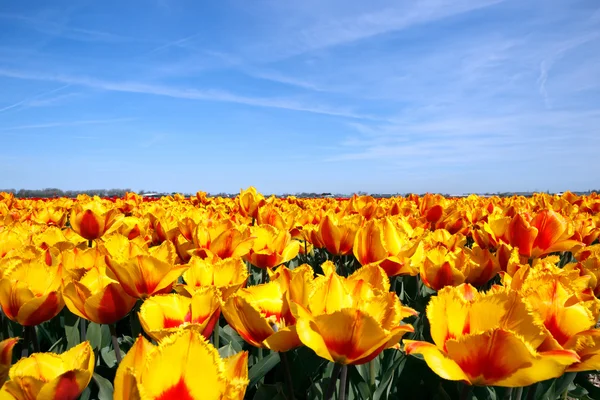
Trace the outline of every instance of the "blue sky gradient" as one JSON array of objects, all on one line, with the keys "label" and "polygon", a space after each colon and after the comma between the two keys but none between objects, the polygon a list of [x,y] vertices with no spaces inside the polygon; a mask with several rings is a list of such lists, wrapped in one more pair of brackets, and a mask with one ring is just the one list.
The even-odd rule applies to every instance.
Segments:
[{"label": "blue sky gradient", "polygon": [[0,2],[0,188],[57,188],[66,189],[121,188],[186,192],[235,192],[252,184],[265,193],[292,193],[306,191],[349,193],[360,191],[384,193],[536,191],[600,189],[597,161],[600,154],[600,4],[594,0],[412,0],[408,1],[310,0],[289,2],[272,0],[203,2],[179,0],[85,1],[7,1]]}]

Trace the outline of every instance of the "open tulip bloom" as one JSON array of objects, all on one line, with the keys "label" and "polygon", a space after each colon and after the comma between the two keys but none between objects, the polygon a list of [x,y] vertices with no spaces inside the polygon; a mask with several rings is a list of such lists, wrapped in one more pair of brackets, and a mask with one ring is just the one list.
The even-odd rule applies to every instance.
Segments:
[{"label": "open tulip bloom", "polygon": [[482,294],[467,283],[456,287],[446,287],[431,299],[427,307],[427,316],[431,326],[431,333],[434,343],[404,340],[406,354],[421,354],[431,369],[444,379],[464,381],[472,385],[481,385],[515,387],[527,386],[545,380],[561,376],[569,365],[579,362],[580,358],[575,352],[568,350],[539,351],[538,349],[547,337],[544,327],[528,308],[518,292],[501,288]]}]

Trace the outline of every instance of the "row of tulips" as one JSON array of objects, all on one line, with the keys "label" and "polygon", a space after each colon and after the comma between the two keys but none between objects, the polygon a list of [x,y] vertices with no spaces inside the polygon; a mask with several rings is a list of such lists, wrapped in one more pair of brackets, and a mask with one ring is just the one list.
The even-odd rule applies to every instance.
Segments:
[{"label": "row of tulips", "polygon": [[189,198],[177,195],[148,202],[133,193],[119,199],[94,198],[27,200],[0,193],[0,340],[0,399],[123,399],[364,398],[541,398],[600,396],[585,374],[600,368],[600,330],[595,329],[600,313],[600,196],[538,195],[531,197],[449,199],[435,195],[380,199],[360,195],[346,200],[324,199],[266,198],[251,187],[234,199],[212,198],[201,192]]}]

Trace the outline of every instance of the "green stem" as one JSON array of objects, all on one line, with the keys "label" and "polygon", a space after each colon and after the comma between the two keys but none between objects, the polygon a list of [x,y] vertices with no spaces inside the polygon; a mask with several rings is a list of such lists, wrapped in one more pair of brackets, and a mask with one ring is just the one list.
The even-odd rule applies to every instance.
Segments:
[{"label": "green stem", "polygon": [[220,316],[217,320],[217,321],[213,330],[213,342],[214,346],[217,350],[219,349],[220,341],[220,336],[219,338],[220,330]]},{"label": "green stem", "polygon": [[346,388],[348,367],[347,365],[343,365],[341,369],[340,379],[339,400],[346,400]]},{"label": "green stem", "polygon": [[289,397],[290,400],[295,400],[293,382],[291,374],[290,365],[287,353],[285,352],[280,352],[280,358],[282,362],[284,368],[284,372],[285,380]]},{"label": "green stem", "polygon": [[519,388],[514,388],[513,392],[511,396],[511,400],[521,400],[523,392],[523,387],[517,387]]},{"label": "green stem", "polygon": [[460,397],[461,400],[469,400],[473,397],[471,395],[473,387],[467,383],[463,382]]},{"label": "green stem", "polygon": [[326,392],[325,393],[324,400],[330,400],[333,396],[335,390],[337,379],[340,373],[341,369],[341,365],[336,363],[334,366],[328,387]]},{"label": "green stem", "polygon": [[23,342],[21,352],[21,358],[25,358],[28,357],[29,353],[29,332],[28,327],[23,327]]},{"label": "green stem", "polygon": [[37,336],[36,327],[34,326],[28,326],[27,329],[29,329],[29,337],[32,343],[33,347],[33,352],[36,353],[40,352],[40,350],[39,341]]},{"label": "green stem", "polygon": [[535,395],[538,384],[537,383],[532,385],[528,388],[527,400],[533,400],[535,399]]},{"label": "green stem", "polygon": [[265,269],[264,267],[262,270],[262,282],[260,283],[267,283],[268,276],[267,271],[266,267]]},{"label": "green stem", "polygon": [[79,324],[80,330],[80,342],[82,342],[86,340],[87,334],[87,320],[80,318]]},{"label": "green stem", "polygon": [[376,379],[375,368],[375,359],[374,359],[369,362],[369,379],[370,379],[369,383],[371,395],[371,399],[373,399],[375,390]]},{"label": "green stem", "polygon": [[113,348],[115,352],[116,362],[117,360],[117,365],[121,363],[122,357],[120,349],[118,342],[116,331],[116,326],[115,324],[111,324],[110,323],[109,328],[111,335],[111,337]]},{"label": "green stem", "polygon": [[400,279],[398,276],[394,276],[390,278],[390,291],[392,292],[396,292],[396,290],[397,280]]},{"label": "green stem", "polygon": [[93,247],[93,241],[94,240],[90,239],[88,241],[88,246],[89,248]]}]

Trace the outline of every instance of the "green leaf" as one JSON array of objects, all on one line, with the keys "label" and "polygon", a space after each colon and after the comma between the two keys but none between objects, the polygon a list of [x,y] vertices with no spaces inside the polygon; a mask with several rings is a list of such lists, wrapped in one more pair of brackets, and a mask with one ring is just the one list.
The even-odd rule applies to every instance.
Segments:
[{"label": "green leaf", "polygon": [[233,347],[231,343],[230,344],[220,347],[218,350],[221,357],[222,358],[224,358],[232,356],[238,353]]},{"label": "green leaf", "polygon": [[102,338],[101,325],[91,322],[87,326],[86,338],[90,343],[91,347],[95,350],[100,350],[102,346]]},{"label": "green leaf", "polygon": [[79,329],[79,324],[80,318],[71,313],[67,311],[65,315],[65,331],[67,342],[67,350],[81,343]]},{"label": "green leaf", "polygon": [[90,400],[91,396],[91,391],[89,387],[86,387],[82,393],[79,398],[79,400]]},{"label": "green leaf", "polygon": [[269,355],[260,360],[250,368],[248,376],[250,381],[249,387],[256,385],[260,379],[261,379],[272,369],[280,362],[280,355],[276,352],[271,352]]},{"label": "green leaf", "polygon": [[477,386],[473,388],[473,393],[477,400],[497,400],[497,396],[494,388],[492,387],[485,387]]},{"label": "green leaf", "polygon": [[259,384],[256,393],[253,398],[253,400],[287,400],[286,396],[284,395],[284,391],[283,387],[281,383],[277,383],[272,385]]},{"label": "green leaf", "polygon": [[93,374],[93,379],[97,386],[99,390],[98,395],[98,400],[113,400],[113,394],[114,390],[112,385],[110,381],[96,373]]},{"label": "green leaf", "polygon": [[401,353],[397,351],[398,358],[392,363],[390,367],[384,370],[385,371],[381,379],[380,383],[377,387],[373,396],[373,400],[378,400],[383,398],[384,393],[389,393],[389,388],[393,378],[395,372],[403,369],[404,364],[406,363],[407,357]]},{"label": "green leaf", "polygon": [[105,363],[109,368],[113,368],[117,364],[116,357],[115,353],[111,346],[107,346],[102,348],[100,352],[101,356]]}]

